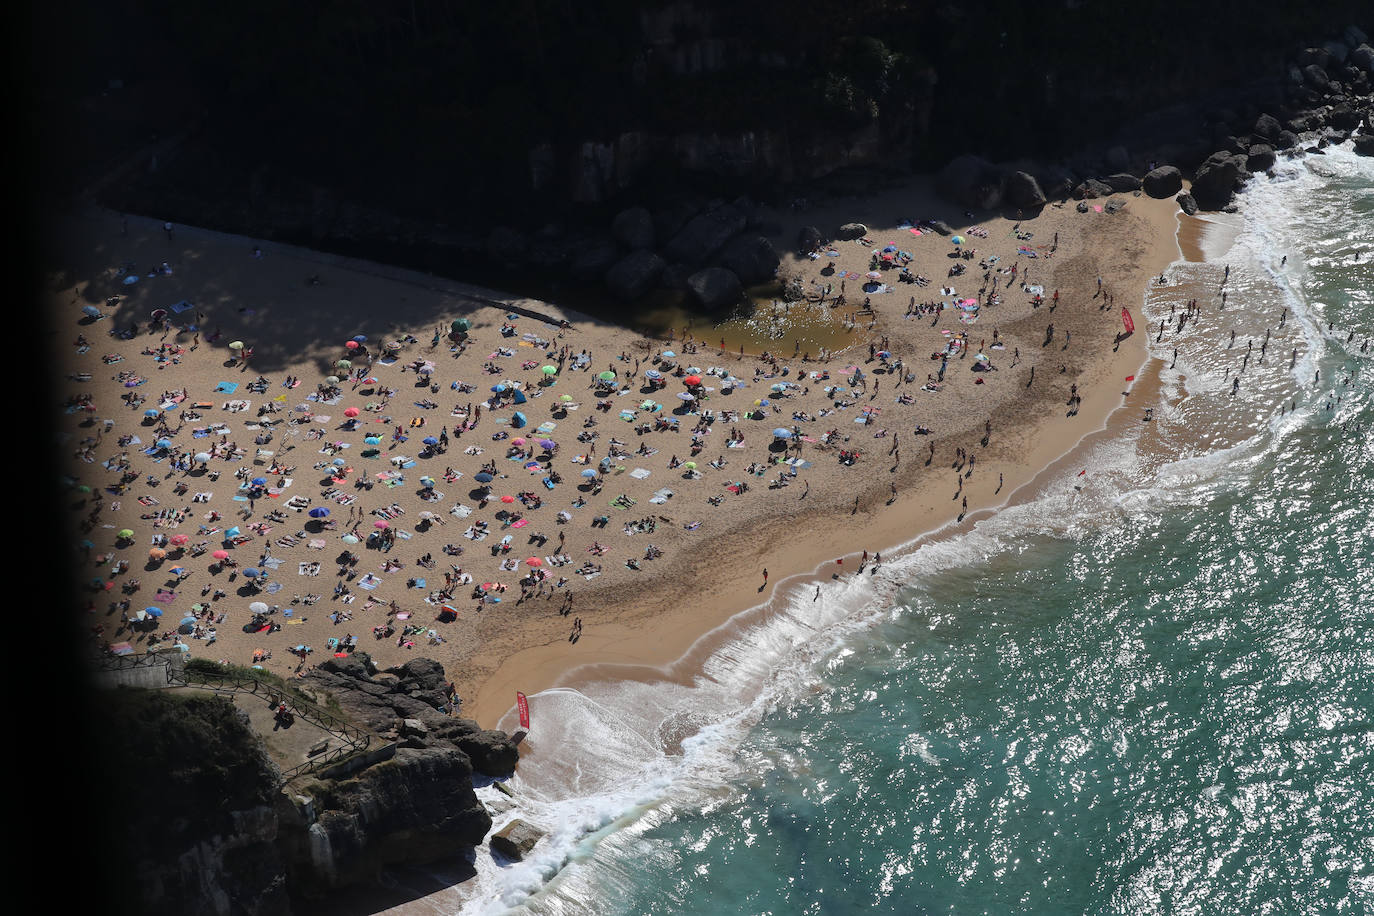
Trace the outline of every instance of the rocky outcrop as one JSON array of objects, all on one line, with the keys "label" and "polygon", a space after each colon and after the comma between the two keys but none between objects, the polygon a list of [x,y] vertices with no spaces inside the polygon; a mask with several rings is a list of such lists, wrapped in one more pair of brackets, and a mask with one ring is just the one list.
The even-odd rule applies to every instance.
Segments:
[{"label": "rocky outcrop", "polygon": [[1374,48],[1366,43],[1362,43],[1351,51],[1349,58],[1350,64],[1370,75],[1374,76]]},{"label": "rocky outcrop", "polygon": [[1354,137],[1354,151],[1358,154],[1366,156],[1374,156],[1374,134],[1362,134]]},{"label": "rocky outcrop", "polygon": [[803,226],[798,233],[797,246],[799,251],[803,253],[807,253],[818,250],[822,242],[822,237],[819,229],[813,226]]},{"label": "rocky outcrop", "polygon": [[1186,214],[1192,216],[1198,212],[1198,206],[1191,193],[1183,192],[1177,195],[1176,200],[1181,210]]},{"label": "rocky outcrop", "polygon": [[1271,141],[1276,140],[1281,129],[1281,125],[1275,117],[1267,113],[1259,115],[1254,127],[1253,133],[1258,136]]},{"label": "rocky outcrop", "polygon": [[709,267],[691,274],[687,280],[687,287],[700,305],[709,310],[721,309],[737,303],[742,293],[741,281],[731,270],[719,267]]},{"label": "rocky outcrop", "polygon": [[1094,199],[1111,195],[1115,191],[1109,184],[1097,179],[1088,179],[1074,188],[1074,197],[1079,200]]},{"label": "rocky outcrop", "polygon": [[727,204],[699,214],[691,219],[671,240],[664,248],[663,255],[667,260],[694,266],[704,263],[724,245],[730,238],[744,230],[747,220],[746,215],[733,205]]},{"label": "rocky outcrop", "polygon": [[1255,144],[1249,148],[1246,160],[1246,169],[1252,172],[1264,172],[1274,166],[1276,159],[1274,148],[1267,144]]},{"label": "rocky outcrop", "polygon": [[1141,180],[1135,176],[1128,173],[1116,173],[1106,177],[1104,181],[1114,192],[1127,193],[1136,191],[1141,188]]},{"label": "rocky outcrop", "polygon": [[653,252],[642,250],[630,253],[615,264],[606,274],[605,281],[611,293],[623,301],[632,301],[639,298],[652,289],[663,272],[665,264],[664,259]]},{"label": "rocky outcrop", "polygon": [[1182,178],[1180,170],[1173,166],[1160,166],[1147,173],[1142,180],[1142,188],[1148,196],[1157,199],[1162,199],[1173,196],[1182,189]]},{"label": "rocky outcrop", "polygon": [[1195,172],[1191,189],[1192,194],[1200,208],[1206,210],[1220,210],[1230,204],[1234,193],[1243,179],[1250,175],[1246,169],[1246,157],[1225,151],[1219,151],[1208,158]]},{"label": "rocky outcrop", "polygon": [[454,857],[461,849],[481,844],[491,827],[491,817],[472,791],[472,767],[466,755],[454,748],[400,748],[393,759],[367,768],[352,778],[301,785],[293,791],[309,803],[297,806],[298,817],[289,826],[293,847],[295,891],[306,896],[315,896],[369,881],[384,867],[401,864],[419,864]]},{"label": "rocky outcrop", "polygon": [[460,701],[448,695],[444,670],[438,662],[424,658],[413,659],[402,666],[377,673],[366,653],[356,652],[344,659],[328,659],[306,674],[304,681],[310,688],[327,693],[353,723],[377,734],[404,736],[419,746],[461,750],[471,761],[472,769],[491,777],[510,776],[518,759],[518,752],[506,733],[483,729],[471,719],[451,716],[447,711]]},{"label": "rocky outcrop", "polygon": [[1034,208],[1043,207],[1048,201],[1037,179],[1032,175],[1024,171],[1013,171],[1006,176],[1003,183],[1003,198],[1009,206],[1020,208]]},{"label": "rocky outcrop", "polygon": [[745,233],[733,239],[727,244],[718,257],[719,264],[733,272],[743,285],[755,285],[773,279],[780,264],[780,259],[771,242],[765,236]]},{"label": "rocky outcrop", "polygon": [[522,860],[545,834],[542,830],[517,817],[490,838],[490,845],[493,850],[515,861]]},{"label": "rocky outcrop", "polygon": [[842,240],[856,240],[865,237],[868,233],[868,228],[865,224],[856,222],[851,222],[840,225],[836,231],[836,238]]}]

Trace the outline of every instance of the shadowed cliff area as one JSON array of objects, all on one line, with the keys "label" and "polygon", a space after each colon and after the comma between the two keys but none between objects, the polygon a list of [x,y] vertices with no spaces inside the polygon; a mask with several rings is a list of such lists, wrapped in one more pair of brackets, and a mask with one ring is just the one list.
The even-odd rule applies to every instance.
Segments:
[{"label": "shadowed cliff area", "polygon": [[96,8],[59,0],[37,12],[40,34],[61,34],[62,65],[44,72],[39,91],[53,118],[55,168],[93,180],[123,154],[185,131],[187,140],[161,158],[156,171],[114,183],[104,194],[118,207],[154,201],[173,218],[190,219],[190,208],[218,200],[224,223],[271,222],[272,210],[325,194],[458,227],[525,205],[550,213],[634,195],[642,184],[700,184],[728,192],[814,177],[859,156],[891,165],[937,167],[961,151],[996,157],[1063,153],[1151,109],[1193,99],[1206,90],[1279,74],[1283,55],[1368,10],[1349,0],[1265,7],[1229,0],[1199,6],[1174,0],[1145,7],[1078,0],[1039,3],[879,2],[664,2],[519,0],[512,5],[430,0],[388,5],[339,0],[281,5],[258,0],[203,6],[148,0]]}]

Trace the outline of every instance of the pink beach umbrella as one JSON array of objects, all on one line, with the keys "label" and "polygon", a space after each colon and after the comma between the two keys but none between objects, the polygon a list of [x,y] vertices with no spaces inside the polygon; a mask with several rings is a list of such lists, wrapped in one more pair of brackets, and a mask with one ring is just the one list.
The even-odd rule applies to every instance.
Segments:
[{"label": "pink beach umbrella", "polygon": [[360,413],[360,410],[356,407],[349,407],[344,410],[344,415],[349,418],[357,417]]},{"label": "pink beach umbrella", "polygon": [[374,523],[374,527],[378,529],[385,529],[389,527],[388,521],[380,520]]},{"label": "pink beach umbrella", "polygon": [[538,557],[530,557],[524,562],[531,567],[539,567],[543,565],[543,560]]},{"label": "pink beach umbrella", "polygon": [[170,542],[174,545],[179,546],[186,544],[189,540],[188,536],[184,534],[178,534],[170,538]]},{"label": "pink beach umbrella", "polygon": [[217,560],[223,560],[229,557],[228,551],[224,550],[217,550],[212,553],[212,557]]}]

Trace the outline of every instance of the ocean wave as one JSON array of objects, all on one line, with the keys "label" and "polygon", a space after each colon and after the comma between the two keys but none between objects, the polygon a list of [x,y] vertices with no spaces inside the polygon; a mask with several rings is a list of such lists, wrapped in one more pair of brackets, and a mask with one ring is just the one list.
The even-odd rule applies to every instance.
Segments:
[{"label": "ocean wave", "polygon": [[[1086,448],[1080,466],[1092,471],[1081,478],[1074,468],[1040,484],[1034,496],[1005,507],[964,532],[927,537],[910,552],[887,560],[876,574],[845,576],[780,592],[770,612],[734,628],[705,661],[693,683],[606,682],[538,694],[539,723],[512,786],[516,804],[483,789],[492,803],[502,805],[496,828],[519,816],[550,831],[525,863],[501,865],[484,853],[478,856],[478,876],[453,904],[465,914],[586,912],[588,899],[614,899],[618,882],[632,880],[624,862],[659,853],[638,838],[679,809],[720,805],[734,782],[746,776],[736,750],[755,725],[777,706],[825,687],[827,677],[853,654],[862,634],[894,616],[913,613],[900,599],[906,588],[918,595],[944,571],[976,568],[1025,549],[1035,538],[1079,538],[1103,534],[1177,506],[1199,504],[1219,487],[1239,487],[1263,471],[1265,459],[1318,408],[1315,401],[1298,411],[1263,417],[1237,442],[1180,455],[1162,447],[1171,427],[1187,422],[1171,405],[1183,397],[1223,400],[1226,386],[1214,383],[1220,361],[1188,358],[1175,370],[1161,370],[1162,394],[1154,427],[1140,426]],[[1215,282],[1225,263],[1231,263],[1239,297],[1276,297],[1300,333],[1303,353],[1288,374],[1292,385],[1310,378],[1330,357],[1337,336],[1324,332],[1328,304],[1309,298],[1306,258],[1281,255],[1303,251],[1336,217],[1312,205],[1316,191],[1332,180],[1365,181],[1374,187],[1374,162],[1335,148],[1328,155],[1289,162],[1251,183],[1225,248],[1198,265],[1178,261],[1170,272],[1177,282],[1195,286]],[[1169,290],[1149,291],[1143,313],[1155,323],[1168,315]],[[921,760],[938,759],[925,737],[912,733],[905,742]],[[1354,237],[1343,243],[1355,252],[1374,244]],[[1152,461],[1141,457],[1151,443],[1164,456]],[[1158,359],[1169,355],[1163,344],[1152,351]]]}]

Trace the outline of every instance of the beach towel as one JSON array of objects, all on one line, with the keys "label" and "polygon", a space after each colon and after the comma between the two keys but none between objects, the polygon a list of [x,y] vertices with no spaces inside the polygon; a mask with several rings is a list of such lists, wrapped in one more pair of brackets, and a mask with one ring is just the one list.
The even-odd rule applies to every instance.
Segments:
[{"label": "beach towel", "polygon": [[218,382],[214,390],[217,393],[235,393],[238,387],[238,383],[226,381]]},{"label": "beach towel", "polygon": [[375,590],[378,585],[384,581],[375,576],[368,574],[358,580],[357,585],[360,589],[369,590]]},{"label": "beach towel", "polygon": [[303,562],[298,564],[298,574],[305,576],[317,576],[321,565],[317,562]]},{"label": "beach towel", "polygon": [[629,476],[636,479],[644,479],[650,476],[651,471],[647,469],[637,467],[633,470],[629,472]]}]

